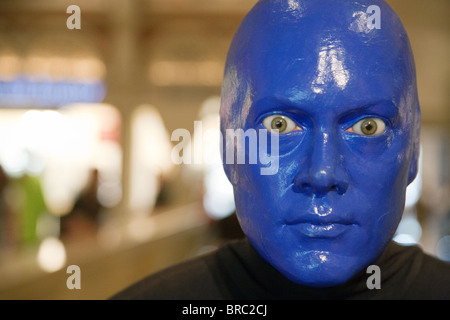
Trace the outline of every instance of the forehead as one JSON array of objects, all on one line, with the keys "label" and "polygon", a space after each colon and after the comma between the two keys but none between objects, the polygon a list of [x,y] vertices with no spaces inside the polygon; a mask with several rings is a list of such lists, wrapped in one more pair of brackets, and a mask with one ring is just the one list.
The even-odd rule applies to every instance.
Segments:
[{"label": "forehead", "polygon": [[320,99],[333,103],[337,101],[355,105],[363,96],[365,100],[396,99],[413,78],[413,63],[406,34],[400,22],[390,8],[383,5],[381,11],[384,22],[381,29],[368,29],[366,23],[368,16],[366,10],[368,6],[358,3],[350,5],[344,5],[339,1],[262,1],[245,19],[237,33],[229,53],[230,64],[238,72],[241,83],[247,83],[250,87],[255,100],[273,96],[291,100]]}]

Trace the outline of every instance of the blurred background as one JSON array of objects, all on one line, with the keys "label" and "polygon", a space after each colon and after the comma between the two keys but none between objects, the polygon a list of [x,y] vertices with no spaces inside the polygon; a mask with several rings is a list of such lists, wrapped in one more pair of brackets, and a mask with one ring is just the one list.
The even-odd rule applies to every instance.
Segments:
[{"label": "blurred background", "polygon": [[[1,0],[0,5],[0,299],[105,299],[137,280],[162,268],[215,248],[222,242],[242,235],[236,224],[231,188],[222,171],[215,161],[204,161],[217,157],[218,108],[223,68],[229,44],[241,20],[257,0]],[[421,166],[420,175],[409,188],[404,216],[395,236],[396,241],[405,245],[420,244],[428,253],[450,262],[450,61],[450,2],[446,0],[390,0],[409,33],[416,60],[423,121]],[[81,271],[81,289],[68,289],[66,285],[69,265],[78,265]],[[69,29],[66,24],[75,12],[66,10],[71,4],[81,8],[81,29]],[[179,146],[185,146],[182,152],[184,163],[173,162],[172,151],[181,156]],[[180,128],[191,135],[190,142],[179,137]]]}]

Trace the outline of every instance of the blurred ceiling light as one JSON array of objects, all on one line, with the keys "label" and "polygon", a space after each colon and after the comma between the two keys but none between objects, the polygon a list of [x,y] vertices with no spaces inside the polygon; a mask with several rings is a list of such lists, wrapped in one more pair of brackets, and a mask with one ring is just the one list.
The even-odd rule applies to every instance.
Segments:
[{"label": "blurred ceiling light", "polygon": [[219,116],[220,105],[221,101],[221,97],[219,96],[211,96],[204,100],[200,108],[199,115],[201,119],[211,116]]},{"label": "blurred ceiling light", "polygon": [[202,150],[204,163],[202,167],[203,173],[203,183],[204,187],[203,206],[209,217],[215,220],[219,220],[225,218],[233,213],[235,209],[235,205],[232,186],[225,174],[221,161],[220,146],[220,119],[219,115],[220,103],[220,96],[211,96],[204,101],[201,106],[199,112],[199,116],[203,125],[203,138]]},{"label": "blurred ceiling light", "polygon": [[208,216],[215,220],[219,220],[227,217],[235,211],[235,205],[232,186],[225,174],[222,167],[217,166],[209,169],[205,174],[204,179],[205,193],[203,199],[203,205]]},{"label": "blurred ceiling light", "polygon": [[422,235],[422,228],[419,222],[415,216],[410,216],[406,215],[408,216],[403,217],[400,222],[393,240],[398,243],[404,245],[413,245],[418,244]]},{"label": "blurred ceiling light", "polygon": [[54,272],[62,268],[66,261],[66,252],[63,244],[58,238],[50,237],[43,240],[39,248],[37,258],[39,266],[45,271],[50,272]]},{"label": "blurred ceiling light", "polygon": [[397,243],[404,246],[410,246],[418,244],[417,239],[416,239],[412,236],[413,235],[401,233],[403,234],[399,234],[394,237],[393,240]]},{"label": "blurred ceiling light", "polygon": [[8,125],[2,124],[1,128],[0,145],[0,149],[1,153],[0,160],[8,173],[14,176],[20,176],[26,173],[34,175],[40,174],[43,171],[45,164],[44,154],[53,152],[58,146],[58,142],[62,137],[60,129],[65,127],[61,120],[61,115],[55,111],[24,110]]},{"label": "blurred ceiling light", "polygon": [[74,35],[67,37],[64,33],[46,34],[35,38],[33,43],[28,44],[25,53],[20,55],[15,53],[13,46],[8,44],[5,40],[0,39],[0,107],[58,107],[71,103],[97,103],[103,101],[106,91],[104,80],[106,73],[106,66],[92,44],[86,36]]},{"label": "blurred ceiling light", "polygon": [[148,75],[153,84],[160,86],[218,86],[221,84],[223,72],[223,66],[221,62],[213,60],[209,61],[164,61],[162,60],[151,63],[148,70]]},{"label": "blurred ceiling light", "polygon": [[106,68],[103,62],[97,58],[93,57],[83,57],[85,58],[74,59],[72,62],[74,68],[73,72],[73,76],[77,79],[81,79],[85,81],[95,81],[99,79],[104,79],[106,72]]},{"label": "blurred ceiling light", "polygon": [[11,52],[2,52],[4,53],[0,53],[0,81],[10,81],[17,77],[20,74],[21,70],[21,58],[17,55]]},{"label": "blurred ceiling light", "polygon": [[92,56],[73,57],[69,57],[54,55],[38,55],[34,54],[25,58],[23,69],[26,77],[35,80],[46,80],[50,79],[54,81],[94,82],[102,80],[104,77],[106,72],[106,68],[103,62],[97,58]]},{"label": "blurred ceiling light", "polygon": [[160,179],[165,176],[170,175],[173,169],[173,164],[171,160],[171,153],[172,145],[166,128],[159,112],[154,106],[148,105],[141,105],[134,110],[131,117],[131,126],[132,130],[131,135],[130,193],[129,205],[132,210],[138,212],[150,213],[156,203],[156,199],[160,189]]}]

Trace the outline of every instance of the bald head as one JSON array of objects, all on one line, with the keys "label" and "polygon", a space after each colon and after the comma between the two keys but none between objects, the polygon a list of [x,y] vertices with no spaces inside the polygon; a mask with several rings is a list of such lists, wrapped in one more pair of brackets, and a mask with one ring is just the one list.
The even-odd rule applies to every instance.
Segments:
[{"label": "bald head", "polygon": [[[377,258],[392,238],[403,213],[406,187],[416,176],[419,151],[420,114],[417,93],[414,61],[407,35],[398,17],[383,0],[342,1],[330,0],[260,0],[244,19],[232,42],[226,63],[220,113],[222,134],[227,130],[265,130],[278,140],[277,174],[263,176],[260,169],[265,163],[247,164],[225,163],[225,172],[233,185],[238,219],[250,242],[263,257],[288,278],[298,283],[317,287],[332,286],[346,281]],[[245,150],[248,159],[256,152],[265,156],[271,148],[246,148],[244,138],[231,144],[232,151]]]},{"label": "bald head", "polygon": [[[249,111],[250,103],[269,90],[285,91],[287,86],[298,94],[314,97],[318,95],[332,95],[339,92],[347,94],[348,98],[352,100],[352,94],[370,95],[372,89],[383,87],[383,94],[388,98],[398,96],[406,91],[417,96],[414,61],[407,35],[397,15],[384,1],[376,0],[352,1],[317,0],[260,0],[244,19],[235,35],[228,54],[223,84],[221,113],[223,125],[228,128],[242,128]],[[418,102],[416,98],[410,105],[418,109]]]}]

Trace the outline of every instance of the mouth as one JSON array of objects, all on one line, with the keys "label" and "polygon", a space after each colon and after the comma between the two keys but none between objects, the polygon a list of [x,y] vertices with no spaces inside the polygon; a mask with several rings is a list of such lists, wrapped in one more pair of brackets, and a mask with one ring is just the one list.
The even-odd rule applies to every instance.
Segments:
[{"label": "mouth", "polygon": [[330,219],[323,220],[317,219],[309,219],[307,220],[296,220],[285,224],[293,228],[297,231],[304,236],[311,238],[335,238],[339,237],[348,232],[357,225],[353,222],[341,219],[330,220]]},{"label": "mouth", "polygon": [[323,225],[318,225],[310,223],[301,223],[296,225],[296,229],[305,236],[312,238],[336,238],[342,235],[347,232],[352,228],[353,224],[345,224],[335,223]]}]

